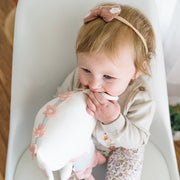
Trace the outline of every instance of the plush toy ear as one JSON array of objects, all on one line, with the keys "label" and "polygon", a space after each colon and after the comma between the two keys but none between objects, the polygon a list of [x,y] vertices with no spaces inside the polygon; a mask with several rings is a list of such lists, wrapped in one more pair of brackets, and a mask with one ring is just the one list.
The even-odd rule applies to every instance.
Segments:
[{"label": "plush toy ear", "polygon": [[65,180],[69,179],[70,175],[71,177],[72,169],[72,163],[69,163],[59,171],[59,174],[61,178],[61,180]]}]

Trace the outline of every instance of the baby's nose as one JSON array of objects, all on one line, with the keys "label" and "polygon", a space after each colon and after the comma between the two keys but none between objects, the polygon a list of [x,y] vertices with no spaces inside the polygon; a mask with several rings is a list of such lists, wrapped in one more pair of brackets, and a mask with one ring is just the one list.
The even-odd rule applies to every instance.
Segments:
[{"label": "baby's nose", "polygon": [[90,90],[95,91],[97,91],[102,88],[100,87],[102,86],[100,81],[97,79],[92,79],[89,84],[89,86]]}]

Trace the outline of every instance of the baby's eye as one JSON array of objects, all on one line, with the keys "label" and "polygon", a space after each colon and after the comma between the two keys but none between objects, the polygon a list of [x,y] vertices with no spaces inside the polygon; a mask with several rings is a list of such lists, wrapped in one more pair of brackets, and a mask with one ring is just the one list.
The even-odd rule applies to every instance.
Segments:
[{"label": "baby's eye", "polygon": [[108,75],[104,75],[104,78],[108,79],[112,79],[114,78]]},{"label": "baby's eye", "polygon": [[85,71],[86,73],[90,73],[90,71],[88,69],[82,68],[84,72]]}]

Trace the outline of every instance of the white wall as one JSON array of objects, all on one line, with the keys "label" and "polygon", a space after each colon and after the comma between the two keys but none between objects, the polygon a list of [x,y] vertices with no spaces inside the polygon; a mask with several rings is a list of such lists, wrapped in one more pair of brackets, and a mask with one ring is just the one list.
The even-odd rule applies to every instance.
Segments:
[{"label": "white wall", "polygon": [[164,54],[165,60],[166,73],[167,79],[168,93],[170,101],[171,101],[172,97],[176,96],[176,100],[180,103],[180,0],[155,0],[157,5],[159,15],[160,29],[162,37]]}]

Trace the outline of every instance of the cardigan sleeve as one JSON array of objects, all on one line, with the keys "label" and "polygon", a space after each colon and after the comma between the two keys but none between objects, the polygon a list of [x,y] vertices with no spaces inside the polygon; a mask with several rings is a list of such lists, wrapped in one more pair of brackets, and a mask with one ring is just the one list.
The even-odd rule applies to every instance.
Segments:
[{"label": "cardigan sleeve", "polygon": [[[150,95],[149,92],[145,91],[139,91],[128,105],[128,109],[126,114],[122,113],[118,119],[112,123],[107,125],[103,125],[103,124],[99,122],[99,125],[94,132],[95,137],[100,137],[100,139],[97,138],[98,142],[99,140],[102,145],[109,146],[111,146],[129,148],[136,148],[141,146],[147,143],[150,135],[149,131],[152,121],[155,109],[155,104]],[[108,144],[102,141],[109,138],[109,144]],[[103,138],[104,134],[106,135],[106,138]]]}]

